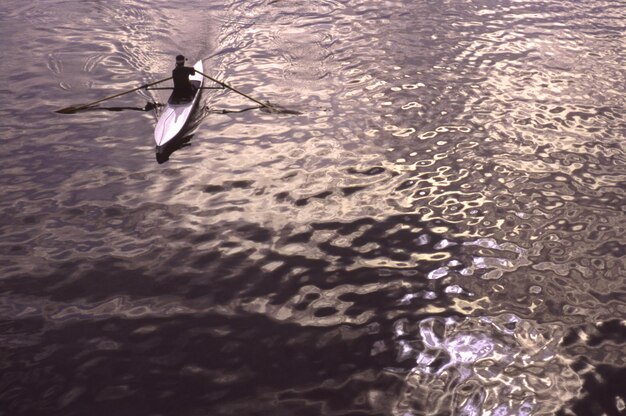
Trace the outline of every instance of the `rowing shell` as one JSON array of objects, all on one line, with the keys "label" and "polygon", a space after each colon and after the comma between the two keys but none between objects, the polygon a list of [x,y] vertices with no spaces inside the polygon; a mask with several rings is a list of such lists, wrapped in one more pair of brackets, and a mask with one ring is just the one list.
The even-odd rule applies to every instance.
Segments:
[{"label": "rowing shell", "polygon": [[197,72],[203,72],[202,61],[197,61],[194,67],[196,74],[189,77],[190,82],[197,88],[193,97],[190,101],[180,103],[176,103],[171,95],[157,123],[154,133],[154,137],[156,144],[156,149],[157,153],[163,153],[166,147],[184,134],[192,113],[198,102],[203,82],[203,76]]}]

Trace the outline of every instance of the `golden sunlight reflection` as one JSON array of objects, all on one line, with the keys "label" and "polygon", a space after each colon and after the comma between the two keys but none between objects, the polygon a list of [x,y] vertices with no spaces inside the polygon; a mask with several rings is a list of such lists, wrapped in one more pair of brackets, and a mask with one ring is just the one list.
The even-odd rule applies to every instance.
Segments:
[{"label": "golden sunlight reflection", "polygon": [[[559,355],[559,345],[563,336],[562,327],[552,324],[540,324],[508,313],[500,316],[456,318],[428,318],[418,323],[420,346],[407,341],[411,324],[405,318],[396,322],[395,335],[400,340],[400,354],[415,357],[415,366],[406,377],[406,386],[395,408],[395,415],[409,410],[411,401],[418,400],[424,405],[423,410],[410,414],[420,415],[444,413],[494,415],[508,414],[527,415],[555,412],[566,402],[577,394],[582,385],[580,378],[570,369],[568,360]],[[533,365],[534,371],[530,373],[523,370]]]}]

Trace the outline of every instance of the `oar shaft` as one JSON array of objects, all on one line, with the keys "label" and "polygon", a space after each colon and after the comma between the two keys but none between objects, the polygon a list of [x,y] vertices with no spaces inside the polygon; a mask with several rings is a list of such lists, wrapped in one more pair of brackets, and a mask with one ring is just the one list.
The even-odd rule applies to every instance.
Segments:
[{"label": "oar shaft", "polygon": [[[175,88],[173,87],[157,87],[153,88],[147,88],[145,89],[149,91],[160,90],[172,90]],[[224,87],[220,87],[202,87],[199,89],[224,89]]]},{"label": "oar shaft", "polygon": [[110,99],[118,97],[122,95],[128,94],[132,92],[152,86],[163,82],[172,79],[172,77],[170,77],[151,83],[140,86],[127,91],[112,95],[104,98],[85,105],[86,106],[90,106]]},{"label": "oar shaft", "polygon": [[201,72],[196,70],[196,72],[210,80],[219,84],[226,88],[231,90],[260,105],[267,108],[270,108],[268,104],[262,102],[244,93],[225,83],[207,75]]},{"label": "oar shaft", "polygon": [[103,98],[93,102],[86,104],[81,105],[77,107],[70,107],[63,109],[57,111],[63,112],[63,110],[67,110],[71,109],[71,111],[75,111],[87,108],[104,101],[112,99],[135,91],[155,85],[171,79],[173,77],[169,77],[164,79],[147,84],[145,84],[135,88],[119,93],[109,96]]}]

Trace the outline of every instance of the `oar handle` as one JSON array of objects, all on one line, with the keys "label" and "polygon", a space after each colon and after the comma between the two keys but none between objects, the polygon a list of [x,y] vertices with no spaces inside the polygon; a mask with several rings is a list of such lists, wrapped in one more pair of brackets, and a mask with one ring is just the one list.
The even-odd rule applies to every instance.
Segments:
[{"label": "oar handle", "polygon": [[210,80],[219,84],[226,88],[231,90],[260,105],[266,108],[271,109],[271,107],[266,103],[264,103],[244,93],[225,83],[205,74],[197,70],[195,71],[197,73],[205,77]]}]

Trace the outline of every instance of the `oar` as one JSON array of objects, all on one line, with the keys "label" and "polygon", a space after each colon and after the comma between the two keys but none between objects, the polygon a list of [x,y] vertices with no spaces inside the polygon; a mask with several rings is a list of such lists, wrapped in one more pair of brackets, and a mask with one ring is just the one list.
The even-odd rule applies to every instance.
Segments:
[{"label": "oar", "polygon": [[[175,88],[173,87],[158,87],[154,88],[147,88],[145,89],[149,91],[158,90],[172,90]],[[224,87],[220,87],[201,87],[200,89],[204,90],[209,89],[224,89]]]},{"label": "oar", "polygon": [[70,114],[83,109],[87,108],[104,101],[114,98],[154,85],[161,83],[168,80],[172,79],[172,77],[169,77],[164,79],[147,84],[145,84],[140,86],[120,93],[112,95],[90,103],[86,104],[81,104],[67,107],[56,111],[57,113],[66,114]]},{"label": "oar", "polygon": [[222,86],[233,91],[258,104],[265,108],[266,108],[270,110],[274,110],[275,109],[268,104],[270,103],[264,103],[244,93],[225,83],[196,70],[195,72],[196,72],[212,81],[217,83]]}]

